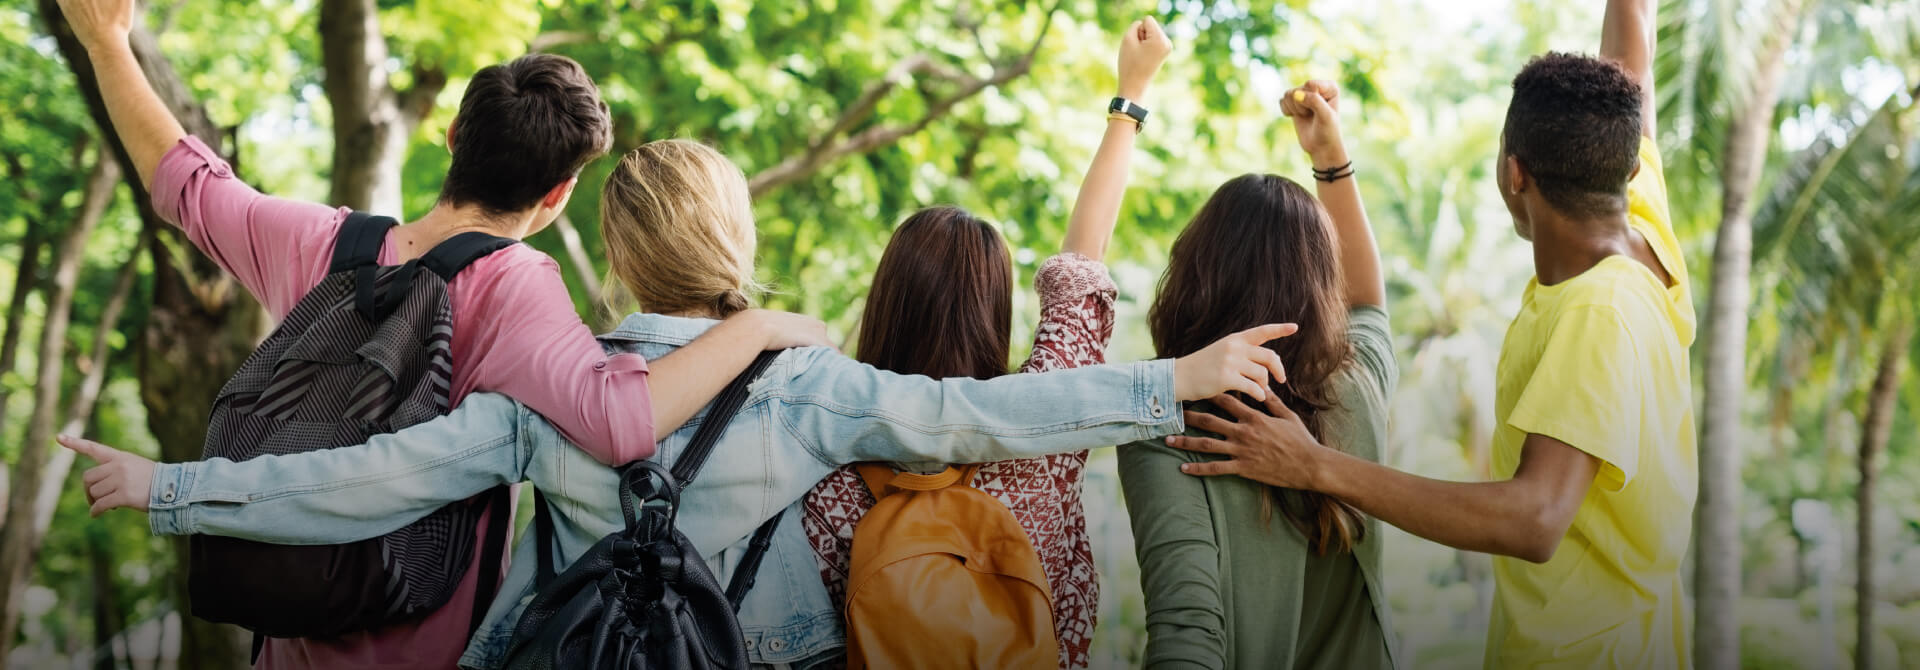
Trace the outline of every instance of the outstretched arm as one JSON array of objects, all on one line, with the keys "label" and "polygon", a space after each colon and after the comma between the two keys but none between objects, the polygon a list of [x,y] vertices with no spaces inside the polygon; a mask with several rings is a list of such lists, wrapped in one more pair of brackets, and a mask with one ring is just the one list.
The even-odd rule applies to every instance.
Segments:
[{"label": "outstretched arm", "polygon": [[1293,119],[1296,135],[1316,171],[1316,192],[1332,223],[1349,306],[1384,304],[1385,295],[1378,251],[1355,179],[1351,175],[1351,161],[1344,144],[1338,117],[1338,89],[1331,81],[1314,80],[1283,95],[1282,112]]},{"label": "outstretched arm", "polygon": [[186,135],[182,126],[151,87],[128,41],[135,10],[135,0],[59,0],[59,5],[77,39],[88,53],[111,121],[144,185],[151,188],[156,169],[163,155]]},{"label": "outstretched arm", "polygon": [[1602,57],[1616,62],[1640,85],[1642,94],[1642,120],[1643,134],[1650,138],[1655,136],[1656,122],[1655,82],[1652,69],[1654,59],[1656,4],[1654,0],[1609,0],[1604,14],[1602,39],[1600,52]]},{"label": "outstretched arm", "polygon": [[[1084,178],[1071,215],[1062,251],[1076,253],[1097,261],[1103,258],[1114,229],[1127,182],[1130,158],[1140,127],[1130,120],[1110,116],[1102,141]],[[1141,104],[1152,76],[1161,66],[1171,49],[1171,44],[1157,22],[1151,17],[1134,22],[1123,34],[1118,61],[1119,97]]]},{"label": "outstretched arm", "polygon": [[1189,426],[1221,434],[1225,439],[1171,437],[1168,444],[1180,449],[1227,455],[1229,459],[1182,465],[1182,471],[1192,475],[1237,475],[1274,486],[1319,491],[1345,501],[1365,513],[1423,538],[1460,549],[1508,556],[1542,564],[1552,558],[1600,469],[1600,461],[1586,452],[1545,435],[1530,434],[1523,445],[1518,469],[1510,480],[1491,482],[1450,482],[1413,475],[1321,445],[1283,402],[1267,401],[1268,414],[1257,412],[1229,396],[1214,400],[1238,419],[1238,424],[1206,413],[1187,412]]}]

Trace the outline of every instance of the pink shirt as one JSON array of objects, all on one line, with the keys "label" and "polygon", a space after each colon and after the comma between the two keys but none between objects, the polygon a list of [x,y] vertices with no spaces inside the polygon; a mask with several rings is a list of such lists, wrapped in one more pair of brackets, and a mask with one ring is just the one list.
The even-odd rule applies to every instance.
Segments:
[{"label": "pink shirt", "polygon": [[[571,441],[609,466],[651,457],[655,450],[646,362],[636,354],[607,355],[577,313],[554,260],[530,247],[519,243],[477,260],[449,284],[453,324],[453,404],[476,390],[508,394],[542,414]],[[338,230],[350,210],[265,196],[235,177],[229,165],[200,141],[189,136],[163,156],[153,181],[152,204],[161,217],[181,227],[191,241],[246,287],[279,320],[326,275]],[[449,603],[420,621],[326,640],[270,639],[260,659],[261,668],[454,668],[466,644],[479,571],[470,568]],[[383,264],[397,263],[398,251],[390,241],[380,254]],[[483,518],[478,529],[483,539],[492,520]]]}]

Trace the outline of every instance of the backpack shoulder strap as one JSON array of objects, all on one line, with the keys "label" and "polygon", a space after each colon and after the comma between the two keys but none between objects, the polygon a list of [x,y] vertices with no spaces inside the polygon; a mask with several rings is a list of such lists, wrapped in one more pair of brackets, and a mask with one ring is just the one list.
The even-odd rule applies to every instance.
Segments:
[{"label": "backpack shoulder strap", "polygon": [[384,245],[388,231],[398,223],[393,218],[354,211],[343,221],[337,236],[328,274],[332,274],[364,266],[377,265],[379,254]]},{"label": "backpack shoulder strap", "polygon": [[715,444],[746,399],[751,382],[758,378],[781,352],[775,351],[764,351],[715,398],[707,414],[686,449],[676,460],[671,470],[672,477],[683,489],[689,486],[707,460]]},{"label": "backpack shoulder strap", "polygon": [[515,240],[495,236],[480,232],[464,232],[441,242],[420,259],[421,265],[441,277],[443,282],[451,283],[456,275],[473,262],[496,251],[515,244]]},{"label": "backpack shoulder strap", "polygon": [[755,584],[757,573],[765,556],[770,549],[772,536],[787,510],[783,509],[760,526],[751,538],[748,549],[736,567],[732,578],[726,588],[725,595],[732,609],[737,612],[743,603],[745,595]]}]

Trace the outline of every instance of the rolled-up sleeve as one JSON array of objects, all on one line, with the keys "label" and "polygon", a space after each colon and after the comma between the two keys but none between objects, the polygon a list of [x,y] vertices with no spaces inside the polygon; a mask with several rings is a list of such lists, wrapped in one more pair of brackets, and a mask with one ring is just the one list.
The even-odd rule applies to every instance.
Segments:
[{"label": "rolled-up sleeve", "polygon": [[516,246],[495,254],[484,271],[478,264],[460,276],[452,290],[475,313],[466,318],[456,312],[455,358],[475,361],[463,388],[507,394],[541,414],[571,442],[604,464],[615,466],[652,457],[655,447],[647,360],[636,354],[608,354],[575,310],[556,262],[528,247]]},{"label": "rolled-up sleeve", "polygon": [[325,274],[335,236],[349,209],[266,196],[236,177],[230,165],[199,139],[191,136],[181,140],[163,156],[153,179],[151,197],[156,214],[182,229],[191,243],[239,281],[277,317],[282,317]]}]

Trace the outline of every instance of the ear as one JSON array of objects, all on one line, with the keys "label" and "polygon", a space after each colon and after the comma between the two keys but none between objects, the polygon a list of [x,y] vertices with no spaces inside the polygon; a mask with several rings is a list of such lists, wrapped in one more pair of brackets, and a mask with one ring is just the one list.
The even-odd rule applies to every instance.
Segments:
[{"label": "ear", "polygon": [[1631,183],[1636,178],[1643,166],[1642,162],[1636,158],[1635,164],[1629,175],[1628,182]]},{"label": "ear", "polygon": [[541,200],[541,206],[545,209],[556,210],[562,208],[568,201],[578,181],[578,177],[572,177],[551,189]]},{"label": "ear", "polygon": [[1518,196],[1531,188],[1531,179],[1524,167],[1514,155],[1505,155],[1501,162],[1501,169],[1503,170],[1509,195]]},{"label": "ear", "polygon": [[460,120],[457,116],[449,123],[445,138],[447,147],[450,153],[453,151],[455,134]]}]

